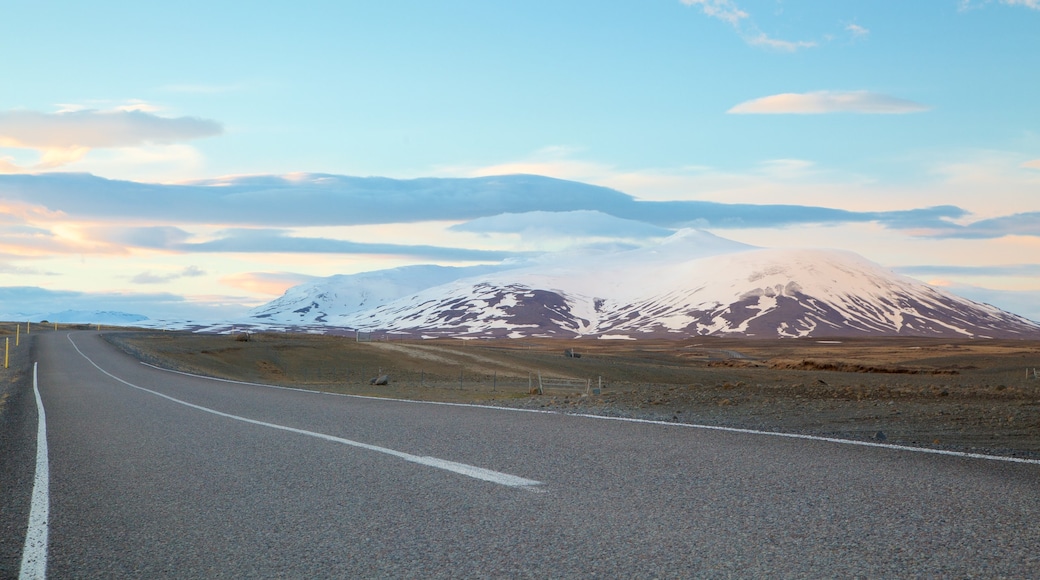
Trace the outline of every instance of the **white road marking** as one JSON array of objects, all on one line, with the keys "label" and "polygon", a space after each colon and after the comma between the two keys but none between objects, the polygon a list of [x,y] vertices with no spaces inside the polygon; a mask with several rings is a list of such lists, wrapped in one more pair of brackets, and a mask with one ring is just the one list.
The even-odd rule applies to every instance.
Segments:
[{"label": "white road marking", "polygon": [[826,442],[838,444],[871,447],[893,450],[996,461],[1040,465],[1040,460],[918,447],[876,442],[845,439],[793,433],[789,433],[710,425],[672,422],[657,420],[562,412],[542,409],[523,409],[488,405],[417,400],[359,395],[304,389],[210,377],[168,369],[142,362],[141,364],[163,371],[203,379],[245,385],[296,391],[321,395],[329,395],[383,401],[390,401],[417,404],[463,407],[515,412],[537,413],[594,419],[658,425],[673,427],[698,429]]},{"label": "white road marking", "polygon": [[37,374],[38,363],[34,363],[33,374],[33,386],[38,413],[37,450],[35,474],[27,533],[23,550],[19,576],[19,580],[44,579],[46,574],[49,527],[49,471],[45,413],[38,385]]},{"label": "white road marking", "polygon": [[239,416],[194,404],[133,384],[110,373],[98,365],[81,351],[69,335],[68,338],[78,353],[102,373],[123,384],[185,406],[226,418],[279,430],[308,436],[389,455],[414,463],[448,471],[485,481],[507,486],[539,491],[535,486],[541,486],[542,482],[474,466],[427,456],[419,456],[387,448],[311,431],[280,425]]}]

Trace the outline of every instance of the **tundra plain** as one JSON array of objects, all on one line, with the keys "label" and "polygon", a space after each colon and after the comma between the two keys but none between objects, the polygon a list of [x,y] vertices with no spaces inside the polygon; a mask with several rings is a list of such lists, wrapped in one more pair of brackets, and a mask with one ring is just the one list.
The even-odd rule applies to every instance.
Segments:
[{"label": "tundra plain", "polygon": [[[107,339],[141,360],[167,369],[228,379],[354,395],[492,405],[816,435],[1040,459],[1040,378],[1040,341],[948,340],[913,338],[755,340],[702,337],[684,340],[646,340],[634,341],[539,339],[505,340],[382,340],[357,343],[353,337],[286,333],[220,335],[173,332],[106,332]],[[555,378],[588,383],[589,389],[548,386]],[[380,375],[388,378],[386,385],[371,384]],[[545,387],[538,393],[539,377]]]}]

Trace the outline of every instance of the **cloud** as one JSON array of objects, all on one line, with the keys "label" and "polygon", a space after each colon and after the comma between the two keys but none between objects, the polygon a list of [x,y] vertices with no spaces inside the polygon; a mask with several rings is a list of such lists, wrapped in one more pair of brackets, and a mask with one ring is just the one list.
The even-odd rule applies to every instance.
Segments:
[{"label": "cloud", "polygon": [[840,113],[889,114],[903,114],[927,111],[930,107],[911,101],[863,90],[864,91],[822,91],[803,93],[783,93],[755,99],[738,104],[726,112],[732,114],[817,114]]},{"label": "cloud", "polygon": [[749,45],[790,52],[803,48],[810,48],[818,46],[815,41],[790,41],[773,38],[762,31],[751,22],[750,14],[741,8],[732,0],[679,0],[683,4],[694,7],[699,7],[705,15],[730,24]]},{"label": "cloud", "polygon": [[222,132],[221,126],[213,121],[191,117],[169,118],[134,109],[110,111],[85,110],[51,114],[32,111],[14,111],[0,112],[0,142],[3,146],[41,149],[86,147],[91,148],[136,146],[148,143],[168,143],[217,135]]},{"label": "cloud", "polygon": [[449,175],[467,174],[476,177],[484,177],[521,174],[551,176],[557,178],[585,181],[589,177],[611,170],[607,165],[573,158],[573,155],[581,151],[577,148],[557,145],[542,147],[523,160],[491,165],[467,170],[454,167],[443,167],[440,172]]},{"label": "cloud", "polygon": [[754,46],[760,46],[782,51],[793,52],[803,48],[811,48],[819,45],[814,41],[788,41],[770,37],[764,33],[761,32],[755,35],[745,37],[745,41]]},{"label": "cloud", "polygon": [[154,274],[149,271],[143,272],[131,278],[131,282],[138,284],[158,284],[167,283],[174,280],[187,277],[200,277],[207,273],[193,265],[185,268],[181,271],[167,274]]},{"label": "cloud", "polygon": [[[1021,6],[1036,10],[1040,10],[1040,0],[999,0],[999,4],[1011,6]],[[962,0],[959,5],[959,9],[963,11],[969,10],[973,8],[973,0]],[[984,3],[988,4],[993,2],[993,0],[982,0]]]},{"label": "cloud", "polygon": [[[538,176],[516,175],[474,178],[431,178],[408,180],[335,176],[318,174],[229,178],[188,185],[168,185],[115,181],[82,174],[0,175],[0,200],[41,204],[53,212],[107,221],[134,220],[186,224],[262,225],[267,227],[226,230],[218,239],[191,243],[187,232],[173,225],[93,230],[91,235],[109,243],[185,252],[291,252],[388,254],[466,260],[490,260],[505,257],[505,253],[421,245],[365,243],[319,237],[295,237],[277,227],[338,226],[472,220],[505,214],[552,213],[590,211],[659,228],[702,227],[736,228],[874,222],[901,227],[938,228],[952,225],[947,221],[966,217],[967,211],[951,205],[899,211],[855,211],[807,205],[737,204],[694,200],[644,201],[610,188]],[[793,174],[806,171],[812,165],[800,160],[780,160],[765,167],[766,172]]]},{"label": "cloud", "polygon": [[169,226],[117,227],[106,226],[105,227],[89,228],[85,231],[90,237],[114,244],[155,249],[168,249],[185,242],[191,237],[190,233],[177,227]]},{"label": "cloud", "polygon": [[1010,277],[1014,276],[1031,277],[1040,277],[1040,264],[1014,264],[1012,265],[964,266],[956,265],[912,265],[897,267],[893,269],[903,274],[921,276],[948,276],[953,277],[960,276],[983,277]]},{"label": "cloud", "polygon": [[1031,169],[1035,169],[1040,170],[1040,159],[1036,159],[1021,163],[1021,167]]},{"label": "cloud", "polygon": [[502,213],[536,211],[569,211],[630,204],[631,196],[603,187],[531,175],[494,176],[478,178],[428,178],[404,180],[313,174],[235,177],[178,185],[169,185],[110,180],[84,174],[51,173],[40,175],[0,175],[0,199],[14,200],[42,206],[71,215],[111,220],[139,218],[167,223],[222,223],[232,225],[300,226],[382,224],[468,220]]},{"label": "cloud", "polygon": [[852,23],[847,25],[844,30],[848,31],[855,38],[863,38],[869,35],[870,31],[866,28],[856,24]]},{"label": "cloud", "polygon": [[724,21],[735,26],[739,24],[741,20],[747,19],[749,14],[737,7],[735,3],[730,0],[681,0],[682,3],[688,6],[695,6],[700,8],[705,15]]},{"label": "cloud", "polygon": [[60,274],[53,272],[42,271],[34,268],[26,268],[12,265],[8,263],[0,262],[0,274],[21,275],[44,276],[56,276]]},{"label": "cloud", "polygon": [[[532,175],[401,180],[310,174],[226,178],[193,184],[167,185],[108,180],[87,174],[0,175],[0,206],[19,208],[20,215],[43,215],[45,228],[19,219],[0,234],[7,247],[24,247],[26,252],[125,252],[128,246],[179,253],[292,253],[381,255],[439,260],[494,261],[514,256],[509,252],[394,241],[393,228],[419,223],[467,222],[448,231],[489,234],[500,233],[537,236],[550,229],[560,229],[559,238],[622,235],[634,239],[656,236],[666,230],[687,227],[731,229],[791,227],[806,224],[874,223],[920,238],[988,239],[1009,236],[1040,236],[1040,211],[994,214],[972,222],[969,211],[950,204],[891,211],[841,209],[807,204],[735,203],[690,199],[642,200],[610,188]],[[737,195],[747,187],[810,187],[805,178],[819,172],[810,161],[782,158],[760,165],[757,179],[728,185],[704,181],[695,187]],[[285,228],[364,226],[375,228],[380,243],[343,239],[338,235],[305,236]],[[45,224],[62,219],[80,222],[144,221],[167,225],[125,227],[72,225],[61,228]],[[952,198],[964,179],[978,181],[962,167],[944,181],[942,191]],[[232,226],[211,238],[195,238],[190,224]],[[834,185],[820,188],[820,199],[833,198]],[[856,196],[873,190],[859,188]]]},{"label": "cloud", "polygon": [[[139,99],[131,99],[121,104],[110,106],[109,111],[140,111],[152,113],[162,110],[162,107]],[[92,105],[86,105],[75,103],[65,103],[57,105],[58,109],[56,113],[82,112],[87,111],[95,111],[99,109],[99,105],[112,105],[111,101],[90,101]]]},{"label": "cloud", "polygon": [[609,215],[598,211],[585,210],[566,212],[548,212],[538,211],[519,214],[509,213],[480,218],[450,227],[454,231],[482,233],[513,233],[529,239],[579,238],[584,237],[626,238],[631,239],[663,238],[673,234],[674,230]]},{"label": "cloud", "polygon": [[1024,6],[1036,10],[1040,10],[1040,0],[1001,0],[1002,4],[1014,6]]},{"label": "cloud", "polygon": [[1006,311],[1014,313],[1034,321],[1040,321],[1040,291],[1032,290],[1021,291],[1001,290],[956,283],[942,284],[944,290],[977,302],[993,305]]},{"label": "cloud", "polygon": [[13,225],[5,225],[0,230],[0,248],[10,255],[22,258],[34,257],[50,254],[83,253],[93,252],[97,248],[98,244],[85,243],[56,234],[52,229],[31,224]]},{"label": "cloud", "polygon": [[[146,226],[142,227],[101,227],[85,228],[84,233],[93,240],[115,245],[181,253],[289,253],[312,254],[359,254],[404,256],[440,260],[496,261],[517,256],[517,253],[440,246],[357,242],[333,238],[296,236],[287,230],[272,228],[232,228],[217,232],[215,238],[201,242],[190,241],[194,236],[186,230],[171,226]],[[160,283],[191,274],[187,272],[174,275],[158,275],[145,272],[132,279],[138,283]]]},{"label": "cloud", "polygon": [[519,253],[426,245],[416,245],[356,242],[336,239],[291,236],[285,231],[273,229],[233,229],[223,232],[223,237],[206,242],[174,244],[171,248],[186,252],[209,253],[284,253],[389,255],[434,260],[483,261],[497,261],[518,256]]},{"label": "cloud", "polygon": [[30,286],[0,286],[0,320],[39,320],[47,318],[54,319],[53,314],[70,310],[89,311],[110,311],[144,315],[152,318],[163,317],[184,320],[225,320],[245,315],[249,307],[244,304],[255,301],[243,296],[182,296],[164,292],[156,293],[81,292],[75,291],[53,290]]},{"label": "cloud", "polygon": [[964,217],[967,212],[954,206],[940,206],[910,210],[873,212],[858,212],[831,208],[795,205],[769,204],[726,204],[714,202],[690,201],[666,201],[662,202],[635,202],[627,213],[627,217],[666,227],[693,227],[731,229],[795,226],[801,224],[827,224],[876,222],[894,229],[902,229],[910,227],[938,227],[946,224],[949,219]]},{"label": "cloud", "polygon": [[948,238],[971,239],[989,239],[1010,236],[1029,236],[1040,237],[1040,212],[1025,212],[1011,215],[981,220],[964,225],[945,222],[940,222],[915,233],[920,237],[944,239]]},{"label": "cloud", "polygon": [[[0,146],[36,150],[42,155],[33,170],[51,169],[80,160],[92,149],[137,147],[150,144],[167,145],[183,141],[218,135],[223,131],[221,125],[214,121],[193,117],[163,117],[150,113],[144,104],[133,104],[109,111],[89,110],[68,110],[56,113],[46,113],[24,110],[0,112]],[[9,172],[13,164],[4,162],[5,167]]]}]

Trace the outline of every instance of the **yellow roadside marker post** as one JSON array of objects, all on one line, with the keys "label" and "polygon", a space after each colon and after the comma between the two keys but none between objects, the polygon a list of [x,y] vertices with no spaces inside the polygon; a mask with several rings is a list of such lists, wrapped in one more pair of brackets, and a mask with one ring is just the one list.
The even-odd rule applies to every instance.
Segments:
[{"label": "yellow roadside marker post", "polygon": [[5,351],[4,364],[4,368],[7,369],[9,365],[9,336],[5,340]]},{"label": "yellow roadside marker post", "polygon": [[27,336],[30,332],[30,326],[31,322],[29,321],[28,320],[26,325],[27,327]]},{"label": "yellow roadside marker post", "polygon": [[20,342],[20,323],[16,325],[16,347],[19,346]]}]

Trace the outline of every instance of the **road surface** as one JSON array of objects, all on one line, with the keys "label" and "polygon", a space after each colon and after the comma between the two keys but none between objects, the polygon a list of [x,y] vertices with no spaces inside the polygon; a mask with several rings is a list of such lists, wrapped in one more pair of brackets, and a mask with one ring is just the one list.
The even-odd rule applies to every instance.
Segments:
[{"label": "road surface", "polygon": [[1040,465],[961,457],[669,425],[499,409],[378,400],[215,381],[151,368],[114,349],[95,333],[50,333],[37,335],[38,387],[46,418],[48,506],[42,561],[51,578],[102,577],[601,577],[798,577],[1039,576],[1040,568]]}]

